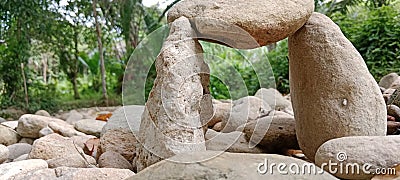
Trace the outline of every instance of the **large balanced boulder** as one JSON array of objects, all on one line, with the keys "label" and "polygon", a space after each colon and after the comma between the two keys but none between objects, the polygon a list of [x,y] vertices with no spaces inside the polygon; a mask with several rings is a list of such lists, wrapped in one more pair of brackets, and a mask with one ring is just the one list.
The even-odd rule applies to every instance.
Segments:
[{"label": "large balanced boulder", "polygon": [[[357,164],[359,172],[351,173],[351,171],[346,172],[345,170],[335,172],[335,176],[345,179],[370,179],[378,168],[379,170],[386,169],[394,167],[400,163],[400,153],[399,149],[400,143],[400,136],[355,136],[353,137],[346,137],[330,140],[321,145],[318,150],[315,157],[315,161],[317,165],[321,166],[323,163],[328,164],[328,162],[340,164],[344,167]],[[329,166],[325,166],[325,170],[329,170]],[[362,168],[366,165],[365,169]],[[367,174],[363,171],[367,171]]]},{"label": "large balanced boulder", "polygon": [[385,103],[377,83],[369,72],[367,67],[361,56],[356,49],[351,43],[342,33],[340,29],[333,21],[323,14],[318,13],[314,13],[302,28],[289,38],[289,48],[290,90],[296,122],[296,132],[300,147],[304,153],[310,160],[314,160],[315,153],[321,144],[331,139],[347,136],[374,136],[386,135],[386,112]]},{"label": "large balanced boulder", "polygon": [[[224,153],[212,151],[206,151],[204,152],[198,152],[179,154],[167,160],[162,161],[147,168],[129,179],[133,180],[158,179],[162,180],[171,179],[222,179],[239,180],[244,179],[259,180],[292,180],[296,179],[319,180],[335,180],[336,178],[328,173],[322,173],[321,169],[320,169],[314,165],[315,169],[311,167],[311,171],[316,173],[301,173],[303,169],[307,172],[305,165],[311,165],[308,162],[298,159],[290,157],[272,154],[256,154],[234,153]],[[277,165],[282,164],[286,164],[286,168],[281,168],[281,171],[287,173],[278,173]],[[192,163],[180,163],[183,161]],[[300,167],[297,172],[296,171],[296,167]],[[288,170],[293,166],[292,171]],[[275,164],[275,166],[270,165]]]},{"label": "large balanced boulder", "polygon": [[149,96],[142,118],[139,134],[140,145],[138,149],[138,155],[137,166],[139,171],[161,160],[172,156],[178,153],[196,151],[206,151],[203,128],[213,115],[212,102],[209,90],[209,69],[202,56],[203,51],[199,42],[195,39],[196,34],[187,18],[181,17],[172,23],[169,36],[164,43],[160,54],[155,63],[157,74],[154,84]]},{"label": "large balanced boulder", "polygon": [[303,25],[314,10],[314,1],[310,0],[282,0],[278,1],[272,0],[266,0],[262,1],[256,0],[238,0],[234,1],[228,0],[186,0],[178,3],[168,12],[168,22],[172,22],[182,16],[190,18],[194,26],[200,34],[200,37],[210,40],[218,41],[231,47],[248,49],[266,45],[284,39],[297,30]]}]

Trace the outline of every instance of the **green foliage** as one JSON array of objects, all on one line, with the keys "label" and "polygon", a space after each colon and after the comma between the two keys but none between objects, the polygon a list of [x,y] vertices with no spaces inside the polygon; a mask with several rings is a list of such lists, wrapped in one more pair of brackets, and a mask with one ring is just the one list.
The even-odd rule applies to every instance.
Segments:
[{"label": "green foliage", "polygon": [[288,47],[288,43],[287,39],[286,39],[277,43],[277,44],[276,48],[270,51],[267,55],[269,62],[270,63],[275,77],[276,85],[277,90],[284,94],[288,94],[290,92],[289,85],[289,70]]},{"label": "green foliage", "polygon": [[400,43],[399,39],[400,35],[400,12],[392,6],[384,6],[374,9],[362,9],[351,14],[344,15],[336,13],[332,17],[339,25],[346,36],[354,45],[363,57],[372,75],[378,80],[385,75],[392,72],[400,73]]}]

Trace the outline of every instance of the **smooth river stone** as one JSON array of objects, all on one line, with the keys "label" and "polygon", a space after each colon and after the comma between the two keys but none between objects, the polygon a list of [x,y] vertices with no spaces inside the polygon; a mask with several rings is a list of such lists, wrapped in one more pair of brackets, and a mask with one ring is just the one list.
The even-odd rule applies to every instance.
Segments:
[{"label": "smooth river stone", "polygon": [[255,48],[279,41],[287,37],[295,32],[302,27],[314,10],[314,1],[310,0],[262,0],[264,1],[256,0],[186,0],[178,3],[168,12],[168,22],[172,22],[176,19],[183,16],[189,18],[200,35],[201,39],[217,42],[231,47],[243,49],[250,49]]},{"label": "smooth river stone", "polygon": [[314,161],[315,154],[319,146],[325,142],[331,139],[348,136],[382,136],[386,135],[386,110],[385,103],[377,83],[369,72],[364,60],[351,43],[343,34],[340,29],[333,21],[323,14],[318,13],[314,13],[302,28],[289,38],[289,53],[290,89],[296,124],[296,132],[299,144],[304,153],[310,160]]}]

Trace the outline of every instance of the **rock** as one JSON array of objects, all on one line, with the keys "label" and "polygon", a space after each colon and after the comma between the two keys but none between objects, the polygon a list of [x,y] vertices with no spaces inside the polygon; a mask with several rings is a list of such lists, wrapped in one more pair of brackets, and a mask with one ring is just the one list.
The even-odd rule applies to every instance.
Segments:
[{"label": "rock", "polygon": [[18,121],[8,121],[1,123],[1,124],[10,128],[14,130],[16,129],[18,125]]},{"label": "rock", "polygon": [[299,147],[296,136],[295,123],[296,123],[294,118],[290,116],[286,115],[279,115],[277,116],[269,116],[261,118],[256,121],[251,122],[246,125],[244,131],[246,139],[250,142],[252,146],[257,145],[257,144],[261,145],[263,150],[270,153],[282,153],[286,149],[299,149]]},{"label": "rock", "polygon": [[391,85],[389,88],[392,89],[396,89],[400,88],[400,77],[398,77]]},{"label": "rock", "polygon": [[398,106],[394,105],[388,105],[387,107],[387,111],[388,115],[390,115],[394,117],[397,121],[400,121],[400,108]]},{"label": "rock", "polygon": [[379,86],[384,88],[387,89],[398,79],[399,75],[396,73],[391,73],[383,77],[382,78],[379,82]]},{"label": "rock", "polygon": [[235,131],[239,126],[255,120],[260,117],[268,115],[270,112],[272,110],[270,106],[261,99],[257,97],[253,96],[247,96],[249,97],[244,97],[233,102],[233,106],[230,118],[228,119],[223,119],[222,121],[222,125],[224,128],[220,131],[226,133]]},{"label": "rock", "polygon": [[205,151],[204,134],[203,128],[213,115],[212,98],[209,91],[209,66],[204,62],[202,47],[196,38],[196,34],[187,18],[181,17],[172,23],[170,27],[170,33],[163,45],[161,52],[157,58],[155,64],[158,73],[146,104],[142,119],[138,138],[141,143],[138,147],[138,158],[137,165],[139,171],[161,160],[182,152]]},{"label": "rock", "polygon": [[219,122],[215,124],[212,129],[215,131],[219,132],[223,129],[222,122]]},{"label": "rock", "polygon": [[225,133],[219,133],[213,130],[208,130],[205,136],[206,140],[206,146],[207,150],[216,151],[222,151],[236,153],[263,153],[263,150],[257,147],[254,147],[250,148],[249,142],[245,139],[244,134],[245,133],[234,131],[235,132]]},{"label": "rock", "polygon": [[387,104],[391,105],[395,105],[399,107],[400,107],[400,87],[394,91],[391,95],[387,103]]},{"label": "rock", "polygon": [[103,127],[106,123],[107,122],[97,120],[89,119],[86,119],[82,120],[75,122],[74,126],[77,130],[82,132],[86,134],[93,135],[99,137]]},{"label": "rock", "polygon": [[52,128],[46,127],[44,128],[39,131],[39,137],[43,137],[49,135],[49,134],[53,134],[55,132],[51,129]]},{"label": "rock", "polygon": [[111,179],[116,180],[122,180],[134,175],[136,174],[131,171],[126,169],[101,168],[77,168],[63,167],[59,167],[54,169],[44,169],[33,171],[28,172],[15,176],[14,180],[37,179],[47,179],[74,180],[85,180],[89,179],[102,180],[107,180]]},{"label": "rock", "polygon": [[109,119],[106,124],[103,128],[101,134],[102,135],[107,131],[113,129],[125,129],[130,130],[136,135],[138,135],[141,121],[141,117],[144,110],[144,106],[134,105],[127,105],[129,106],[124,106],[119,108],[115,111],[111,114],[113,114]]},{"label": "rock", "polygon": [[[34,142],[33,146],[28,158],[31,159],[40,159],[47,160],[49,164],[49,167],[53,167],[52,168],[61,166],[78,167],[88,167],[89,165],[83,158],[80,154],[83,154],[83,150],[79,147],[74,145],[74,144],[70,138],[63,137],[60,135],[55,133],[46,136],[39,139]],[[86,160],[93,162],[91,156],[85,156]]]},{"label": "rock", "polygon": [[2,144],[0,144],[0,164],[1,164],[7,160],[8,160],[9,156],[10,152],[9,154],[9,149],[5,146]]},{"label": "rock", "polygon": [[388,121],[387,124],[387,135],[399,135],[400,133],[400,122]]},{"label": "rock", "polygon": [[400,145],[400,136],[355,136],[353,137],[346,137],[329,140],[320,146],[316,154],[315,159],[316,164],[320,166],[324,163],[328,163],[330,161],[334,163],[342,163],[344,167],[348,164],[355,163],[361,166],[365,164],[370,164],[370,169],[365,170],[370,170],[371,174],[366,174],[361,169],[359,174],[355,173],[345,173],[345,171],[334,173],[335,176],[346,179],[370,179],[377,168],[391,168],[400,162],[400,151],[397,150]]},{"label": "rock", "polygon": [[96,159],[98,159],[100,155],[98,152],[100,144],[100,139],[98,138],[92,138],[88,140],[84,143],[84,147],[83,149],[85,153],[85,154],[89,155],[95,158]]},{"label": "rock", "polygon": [[58,133],[65,135],[64,131],[74,131],[73,126],[70,125],[64,121],[60,119],[42,116],[36,115],[26,114],[22,116],[21,116],[18,122],[17,132],[23,137],[34,138],[40,138],[39,131],[48,126],[49,127],[55,132]]},{"label": "rock", "polygon": [[1,117],[0,118],[0,123],[7,122],[7,120]]},{"label": "rock", "polygon": [[39,110],[35,112],[35,115],[46,116],[47,117],[51,117],[51,116],[47,111],[43,110]]},{"label": "rock", "polygon": [[32,145],[24,143],[19,143],[15,144],[7,146],[7,149],[8,147],[10,153],[9,158],[10,162],[11,161],[15,159],[24,154],[28,154],[31,150],[32,149]]},{"label": "rock", "polygon": [[132,164],[128,161],[121,155],[120,154],[113,151],[107,151],[100,156],[98,161],[100,169],[101,168],[111,168],[124,169],[128,169],[133,170],[133,168]]},{"label": "rock", "polygon": [[29,159],[28,158],[28,154],[24,154],[14,159],[13,162],[21,161]]},{"label": "rock", "polygon": [[53,131],[65,137],[82,136],[87,135],[74,129],[73,125],[65,124],[61,124],[53,122],[50,122],[48,125]]},{"label": "rock", "polygon": [[131,162],[135,156],[136,152],[136,146],[138,142],[133,134],[129,131],[125,129],[114,129],[106,132],[100,139],[100,143],[99,150],[100,154],[104,153],[108,151],[113,151],[118,153],[122,155],[126,159]]},{"label": "rock", "polygon": [[267,89],[265,88],[261,88],[256,92],[255,96],[259,98],[264,100],[269,106],[276,110],[283,110],[286,108],[290,107],[291,105],[290,101],[283,97],[281,93],[275,89],[271,88]]},{"label": "rock", "polygon": [[303,26],[314,10],[314,2],[310,0],[299,0],[301,1],[287,0],[276,1],[270,0],[263,1],[251,0],[239,0],[235,1],[219,0],[187,0],[177,3],[168,13],[168,22],[172,22],[182,16],[189,18],[203,39],[211,40],[223,43],[235,48],[246,49],[250,49],[280,41],[296,31]]},{"label": "rock", "polygon": [[[275,180],[298,179],[317,180],[332,180],[337,179],[328,173],[323,173],[313,174],[303,173],[293,174],[288,169],[289,164],[293,164],[301,167],[308,164],[308,162],[290,157],[272,154],[256,154],[234,153],[224,153],[212,151],[201,152],[196,152],[179,154],[167,160],[162,161],[140,172],[132,177],[128,178],[128,180],[139,179],[158,179],[162,180],[167,179],[232,179],[234,180],[239,179],[266,180],[264,179]],[[287,165],[284,171],[288,173],[284,175],[279,173],[278,172],[277,166],[274,167],[265,172],[264,166],[271,167],[269,166],[274,163],[276,165],[283,163]],[[316,167],[317,171],[321,171],[320,169]],[[191,162],[189,163],[181,163],[183,162]]]},{"label": "rock", "polygon": [[10,128],[3,125],[0,125],[0,144],[6,145],[6,146],[17,143],[18,142],[20,138],[17,132],[14,130]]},{"label": "rock", "polygon": [[[48,164],[49,168],[64,167],[62,166],[69,167],[80,167],[84,168],[95,167],[96,165],[96,160],[91,156],[84,154],[83,155],[85,158],[85,165],[82,165],[81,161],[74,161],[78,158],[73,155],[69,154],[62,157],[58,157],[50,159],[46,161]],[[81,160],[83,160],[83,159],[80,155]],[[71,159],[73,160],[70,160]]]},{"label": "rock", "polygon": [[69,113],[67,119],[66,117],[66,122],[72,125],[76,122],[83,119],[83,115],[82,114],[75,110],[71,110]]},{"label": "rock", "polygon": [[83,149],[85,146],[85,144],[89,139],[96,138],[96,136],[90,135],[83,135],[81,136],[72,136],[71,139],[74,143],[75,144],[79,147]]},{"label": "rock", "polygon": [[21,140],[17,143],[24,143],[32,145],[34,141],[34,139],[28,138],[21,138]]},{"label": "rock", "polygon": [[307,23],[298,31],[293,36],[289,37],[289,51],[290,89],[296,123],[296,132],[300,147],[308,158],[313,162],[315,153],[319,146],[330,139],[348,136],[382,136],[386,135],[386,112],[385,103],[381,93],[379,87],[373,77],[369,72],[364,60],[351,43],[342,33],[340,29],[334,22],[324,15],[319,13],[313,13]]},{"label": "rock", "polygon": [[207,124],[208,127],[211,127],[218,123],[223,121],[227,122],[230,116],[232,109],[233,104],[231,103],[221,103],[221,102],[213,105],[214,107],[214,114],[210,121]]},{"label": "rock", "polygon": [[46,161],[39,159],[32,159],[28,160],[20,161],[16,162],[12,162],[3,164],[0,165],[0,179],[12,179],[13,177],[14,176],[32,171],[37,170],[44,169],[48,167]]}]

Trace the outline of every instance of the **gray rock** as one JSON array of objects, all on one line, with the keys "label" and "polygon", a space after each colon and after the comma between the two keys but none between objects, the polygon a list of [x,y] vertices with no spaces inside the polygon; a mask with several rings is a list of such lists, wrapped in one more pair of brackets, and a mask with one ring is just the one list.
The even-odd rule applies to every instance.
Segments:
[{"label": "gray rock", "polygon": [[[83,158],[80,154],[84,154],[82,149],[74,144],[70,138],[63,137],[60,135],[55,133],[46,136],[39,139],[34,142],[33,146],[28,158],[31,159],[41,159],[49,161],[52,165],[51,167],[63,166],[76,167],[87,167],[90,165]],[[89,160],[90,160],[89,156],[84,156]]]},{"label": "gray rock", "polygon": [[28,154],[31,150],[32,149],[32,145],[24,143],[19,143],[15,144],[7,146],[7,149],[8,147],[10,153],[9,158],[10,162],[11,161],[15,159],[24,154]]},{"label": "gray rock", "polygon": [[356,49],[351,43],[343,34],[340,29],[333,21],[323,14],[318,13],[314,13],[302,28],[289,38],[289,51],[290,89],[296,123],[296,132],[300,147],[308,158],[312,161],[319,146],[330,139],[348,136],[373,136],[386,135],[386,110],[385,103],[378,85],[370,73],[363,59]]},{"label": "gray rock", "polygon": [[47,117],[51,117],[51,116],[47,111],[43,110],[37,110],[39,111],[35,112],[35,115],[46,116]]},{"label": "gray rock", "polygon": [[1,164],[7,160],[8,160],[10,153],[9,154],[9,149],[5,146],[2,144],[0,144],[0,164]]},{"label": "gray rock", "polygon": [[256,121],[251,122],[246,125],[244,131],[246,139],[250,142],[252,146],[259,144],[265,152],[274,153],[281,153],[287,149],[299,149],[299,147],[296,136],[295,125],[296,124],[295,120],[292,116],[288,115],[278,115],[276,116],[269,116],[261,118]]},{"label": "gray rock", "polygon": [[98,162],[100,168],[111,168],[124,169],[128,169],[133,170],[133,168],[132,164],[127,161],[123,156],[116,152],[112,151],[108,151],[100,155]]},{"label": "gray rock", "polygon": [[48,125],[53,131],[61,135],[66,137],[81,136],[85,135],[85,134],[74,129],[73,125],[67,124],[62,124],[54,122],[50,122]]},{"label": "gray rock", "polygon": [[1,117],[0,118],[0,123],[6,122],[7,120]]},{"label": "gray rock", "polygon": [[7,122],[2,122],[1,124],[10,128],[14,130],[16,130],[16,129],[18,125],[18,121],[5,121]]},{"label": "gray rock", "polygon": [[212,129],[215,131],[219,132],[223,129],[222,122],[219,122],[215,124]]},{"label": "gray rock", "polygon": [[83,159],[80,155],[81,160],[78,160],[75,154],[67,154],[62,157],[58,157],[46,160],[47,163],[49,168],[64,167],[80,167],[84,168],[95,167],[96,165],[96,160],[91,156],[84,154],[83,154],[85,162],[85,165],[81,165],[83,164],[81,163]]},{"label": "gray rock", "polygon": [[24,143],[32,145],[34,141],[34,139],[30,138],[21,138],[19,142],[17,143]]},{"label": "gray rock", "polygon": [[387,107],[387,111],[388,115],[390,115],[396,118],[397,121],[400,121],[400,108],[398,106],[394,105],[388,105]]},{"label": "gray rock", "polygon": [[235,131],[239,126],[255,120],[260,117],[268,115],[272,109],[271,108],[268,104],[261,99],[257,97],[253,96],[248,96],[234,101],[232,110],[231,115],[229,119],[223,119],[222,121],[222,125],[224,128],[220,131],[226,133]]},{"label": "gray rock", "polygon": [[66,118],[66,122],[72,125],[76,122],[83,119],[84,118],[82,114],[75,110],[71,110],[68,114],[68,117]]},{"label": "gray rock", "polygon": [[[42,116],[36,115],[26,114],[22,116],[21,116],[18,122],[17,132],[23,137],[34,138],[40,138],[39,131],[48,126],[53,129],[53,131],[58,133],[61,129],[73,129],[73,127],[64,121],[60,119]],[[58,124],[56,125],[63,127],[59,129],[54,129],[49,125],[50,123],[54,124]]]},{"label": "gray rock", "polygon": [[[167,160],[162,161],[145,169],[134,176],[131,177],[127,180],[158,179],[162,180],[167,179],[225,179],[240,180],[245,179],[258,180],[293,180],[297,179],[318,180],[332,180],[337,179],[328,173],[316,174],[301,173],[295,174],[288,172],[288,166],[292,164],[301,167],[308,164],[308,162],[290,157],[272,154],[257,154],[235,153],[224,153],[212,151],[206,151],[204,152],[196,152],[181,154],[179,154]],[[278,173],[277,164],[284,163],[287,165],[285,170],[288,174],[282,174]],[[276,166],[266,172],[265,172],[264,165],[270,167],[274,162]],[[191,163],[180,163],[184,161],[193,162]],[[316,167],[317,172],[322,170]]]},{"label": "gray rock", "polygon": [[48,167],[46,161],[39,159],[31,159],[29,160],[20,161],[16,162],[12,162],[3,164],[0,164],[0,179],[12,179],[13,177],[14,176],[36,170],[44,169]]},{"label": "gray rock", "polygon": [[46,127],[44,128],[39,131],[39,137],[43,137],[49,135],[49,134],[53,134],[55,132],[51,129],[52,128]]},{"label": "gray rock", "polygon": [[218,102],[220,103],[216,103],[212,106],[214,107],[214,112],[213,116],[207,124],[208,127],[211,127],[218,123],[223,121],[227,122],[230,116],[232,109],[233,104],[231,103],[226,103]]},{"label": "gray rock", "polygon": [[391,85],[389,88],[392,89],[396,89],[400,88],[400,77],[398,77]]},{"label": "gray rock", "polygon": [[124,106],[119,108],[115,111],[114,111],[104,127],[103,128],[101,134],[102,135],[107,131],[113,129],[121,129],[119,128],[130,130],[136,135],[139,133],[140,124],[142,115],[144,110],[144,106],[134,105],[127,105],[129,106]]},{"label": "gray rock", "polygon": [[250,146],[249,142],[245,139],[244,134],[245,133],[234,131],[235,132],[225,133],[219,133],[213,130],[209,129],[206,134],[205,136],[206,140],[206,146],[207,150],[216,151],[222,151],[236,153],[263,153],[263,150],[257,147],[250,147]]},{"label": "gray rock", "polygon": [[0,125],[0,144],[6,145],[6,146],[17,143],[19,141],[20,137],[16,131],[10,128],[3,125]]},{"label": "gray rock", "polygon": [[68,180],[85,180],[89,179],[102,180],[107,180],[111,179],[116,180],[122,180],[134,175],[136,174],[131,171],[126,169],[101,168],[77,168],[63,167],[59,167],[54,169],[44,169],[22,173],[16,176],[15,176],[13,180],[23,180],[27,179],[34,180],[45,179]]},{"label": "gray rock", "polygon": [[13,160],[13,162],[21,161],[29,159],[28,158],[28,154],[25,154],[21,155]]},{"label": "gray rock", "polygon": [[387,89],[391,86],[393,82],[394,82],[398,79],[399,75],[396,73],[391,73],[381,78],[381,80],[379,82],[379,86],[384,88]]},{"label": "gray rock", "polygon": [[178,3],[168,12],[168,22],[172,22],[182,16],[190,18],[194,26],[204,39],[220,41],[234,48],[248,49],[266,45],[284,39],[297,30],[305,23],[314,10],[314,1],[308,0],[283,0],[279,1],[267,0],[262,1],[254,0],[239,0],[235,1],[219,0],[186,0]]},{"label": "gray rock", "polygon": [[197,33],[193,29],[188,19],[183,16],[172,23],[170,27],[170,33],[163,45],[162,50],[155,63],[156,69],[158,73],[146,104],[145,110],[142,116],[139,134],[139,141],[137,166],[139,171],[161,160],[182,152],[205,151],[206,149],[204,142],[204,132],[203,127],[213,114],[212,101],[209,90],[209,69],[203,58],[203,51],[201,46],[197,39],[195,39]]},{"label": "gray rock", "polygon": [[136,152],[136,148],[138,141],[137,141],[135,136],[129,130],[123,129],[114,129],[106,132],[100,139],[99,153],[101,154],[106,152],[109,151],[113,151],[118,153],[122,155],[126,159],[131,162],[135,156]]},{"label": "gray rock", "polygon": [[74,127],[79,131],[89,135],[93,135],[99,137],[100,137],[100,134],[103,128],[106,123],[105,121],[102,121],[90,119],[85,119],[83,120],[82,120],[75,122]]},{"label": "gray rock", "polygon": [[271,88],[267,89],[265,88],[261,88],[256,92],[255,96],[259,98],[264,100],[269,106],[276,110],[283,110],[291,106],[291,105],[290,101],[283,97],[281,93],[275,89]]},{"label": "gray rock", "polygon": [[[400,151],[398,150],[400,145],[400,136],[355,136],[353,137],[346,137],[329,140],[320,146],[316,154],[315,159],[316,164],[320,166],[324,163],[328,163],[329,162],[341,164],[345,167],[352,164],[357,163],[360,167],[360,173],[346,173],[345,168],[340,174],[340,171],[333,174],[337,177],[347,179],[368,179],[372,178],[373,174],[365,174],[362,170],[362,166],[366,164],[370,165],[369,172],[374,173],[377,168],[392,168],[400,162]],[[330,167],[325,167],[326,171]]]}]

